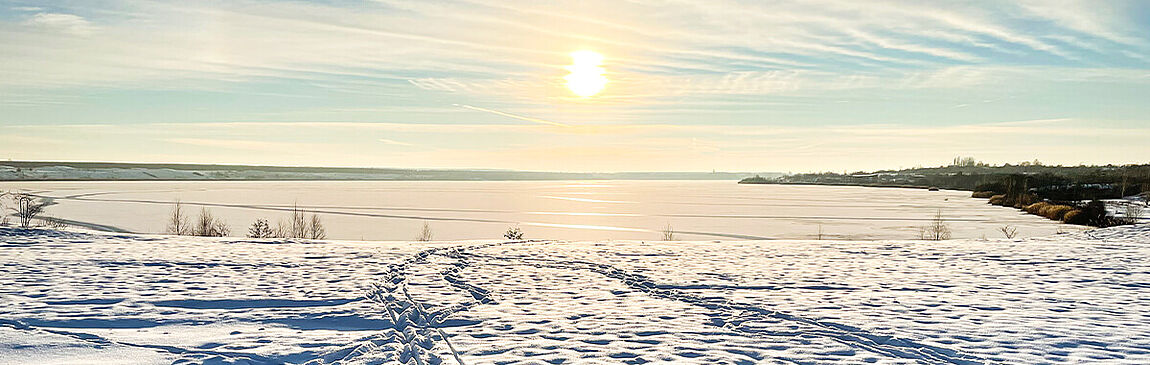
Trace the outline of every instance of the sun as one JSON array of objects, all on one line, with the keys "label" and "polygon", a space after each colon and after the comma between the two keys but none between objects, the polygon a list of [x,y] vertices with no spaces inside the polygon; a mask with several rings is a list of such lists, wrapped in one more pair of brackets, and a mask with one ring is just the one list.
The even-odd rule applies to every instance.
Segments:
[{"label": "sun", "polygon": [[566,86],[575,94],[582,97],[588,97],[593,96],[601,92],[605,87],[608,80],[604,75],[605,69],[601,67],[604,58],[601,54],[591,51],[584,50],[571,53],[573,61],[571,65],[564,67],[571,73],[563,78],[566,80]]}]

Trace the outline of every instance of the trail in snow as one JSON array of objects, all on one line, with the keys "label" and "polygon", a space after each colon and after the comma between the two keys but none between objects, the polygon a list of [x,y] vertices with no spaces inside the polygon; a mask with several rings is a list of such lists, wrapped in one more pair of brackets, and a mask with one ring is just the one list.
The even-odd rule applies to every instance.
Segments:
[{"label": "trail in snow", "polygon": [[[687,293],[664,284],[659,284],[642,275],[633,273],[605,264],[532,258],[491,256],[470,254],[475,257],[500,261],[513,265],[525,265],[573,270],[591,271],[620,281],[632,288],[656,297],[689,303],[713,311],[712,324],[718,326],[753,335],[788,336],[818,336],[827,337],[851,346],[898,358],[957,364],[978,364],[984,361],[973,356],[961,354],[954,350],[935,346],[921,344],[889,335],[876,335],[855,327],[806,318],[752,305],[734,302],[724,298],[708,298]],[[800,330],[777,333],[742,325],[748,322],[762,321],[766,318],[783,320],[809,326]]]}]

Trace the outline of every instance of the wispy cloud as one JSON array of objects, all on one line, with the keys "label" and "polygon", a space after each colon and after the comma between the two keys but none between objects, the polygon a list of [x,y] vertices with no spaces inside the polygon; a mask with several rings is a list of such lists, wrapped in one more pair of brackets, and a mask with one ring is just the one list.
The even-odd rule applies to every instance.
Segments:
[{"label": "wispy cloud", "polygon": [[414,144],[389,139],[380,138],[378,141],[386,144],[402,146],[414,146]]},{"label": "wispy cloud", "polygon": [[542,124],[564,127],[570,127],[570,125],[565,124],[542,119],[519,115],[495,110],[467,105],[455,104],[457,106],[466,109],[484,112],[521,120]]},{"label": "wispy cloud", "polygon": [[96,29],[89,21],[82,17],[73,14],[47,13],[42,13],[33,14],[24,24],[30,27],[62,32],[73,35],[89,35]]},{"label": "wispy cloud", "polygon": [[163,140],[164,142],[191,145],[196,146],[237,150],[245,150],[269,152],[274,152],[297,151],[302,148],[314,148],[323,145],[318,143],[278,142],[259,140],[219,139],[197,138],[171,138]]}]

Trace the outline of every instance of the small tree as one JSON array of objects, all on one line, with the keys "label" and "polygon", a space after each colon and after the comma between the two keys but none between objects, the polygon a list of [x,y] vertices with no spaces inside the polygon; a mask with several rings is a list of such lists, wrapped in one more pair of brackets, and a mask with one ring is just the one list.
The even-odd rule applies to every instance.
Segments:
[{"label": "small tree", "polygon": [[167,233],[175,235],[193,235],[193,228],[191,222],[190,217],[184,213],[181,202],[177,199],[169,216],[168,224],[166,230]]},{"label": "small tree", "polygon": [[319,216],[315,214],[308,215],[299,209],[298,205],[293,205],[291,213],[287,220],[281,220],[278,225],[273,236],[283,238],[326,239],[326,231]]},{"label": "small tree", "polygon": [[416,238],[417,241],[425,242],[433,240],[433,232],[431,228],[429,223],[424,222],[420,234]]},{"label": "small tree", "polygon": [[663,241],[674,241],[675,239],[675,232],[671,224],[667,223],[662,232],[663,237]]},{"label": "small tree", "polygon": [[1001,227],[1000,226],[999,231],[1003,233],[1005,237],[1009,239],[1013,239],[1017,234],[1017,227],[1010,225],[1005,225]]},{"label": "small tree", "polygon": [[314,239],[322,239],[326,238],[326,230],[323,225],[320,217],[313,213],[308,221],[307,228],[307,238]]},{"label": "small tree", "polygon": [[224,222],[214,217],[210,210],[205,207],[202,208],[200,213],[193,228],[193,234],[197,236],[218,237],[227,236],[230,232],[230,227]]},{"label": "small tree", "polygon": [[248,237],[253,238],[270,238],[275,236],[275,232],[273,230],[270,226],[267,220],[262,218],[256,220],[249,228]]},{"label": "small tree", "polygon": [[506,231],[504,235],[505,238],[511,240],[523,240],[523,233],[518,226],[513,226]]},{"label": "small tree", "polygon": [[307,221],[305,214],[298,207],[298,205],[293,205],[292,213],[289,219],[289,226],[291,231],[290,236],[292,238],[305,238],[308,236]]},{"label": "small tree", "polygon": [[951,230],[942,217],[941,210],[938,210],[934,218],[931,223],[923,227],[920,233],[923,239],[939,241],[940,240],[948,240],[951,236]]},{"label": "small tree", "polygon": [[24,192],[11,193],[13,202],[16,206],[12,209],[20,221],[20,227],[30,227],[33,220],[44,211],[49,203],[40,200],[37,196]]}]

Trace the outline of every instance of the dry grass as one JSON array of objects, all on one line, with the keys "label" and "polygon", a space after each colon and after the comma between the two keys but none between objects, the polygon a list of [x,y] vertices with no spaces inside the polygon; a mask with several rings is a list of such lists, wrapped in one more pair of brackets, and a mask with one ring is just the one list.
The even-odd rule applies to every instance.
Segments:
[{"label": "dry grass", "polygon": [[1070,206],[1064,205],[1050,205],[1040,210],[1040,215],[1053,220],[1063,220],[1065,215],[1069,212],[1074,210],[1074,208]]},{"label": "dry grass", "polygon": [[1044,202],[1039,202],[1027,206],[1024,210],[1031,214],[1037,215],[1041,215],[1040,212],[1047,207],[1051,206],[1051,204]]},{"label": "dry grass", "polygon": [[1020,209],[1035,203],[1039,202],[1041,200],[1037,195],[1031,194],[1023,194],[1016,197],[1012,203],[1013,206]]},{"label": "dry grass", "polygon": [[1075,209],[1065,213],[1062,220],[1064,223],[1079,224],[1078,221],[1079,217],[1083,212],[1077,209]]},{"label": "dry grass", "polygon": [[972,192],[972,198],[990,198],[997,194],[994,193],[996,192],[990,191],[980,191],[976,192]]},{"label": "dry grass", "polygon": [[994,195],[990,197],[988,203],[994,205],[1001,205],[999,206],[1005,205],[1006,197],[1006,195],[998,194],[1000,195]]}]

